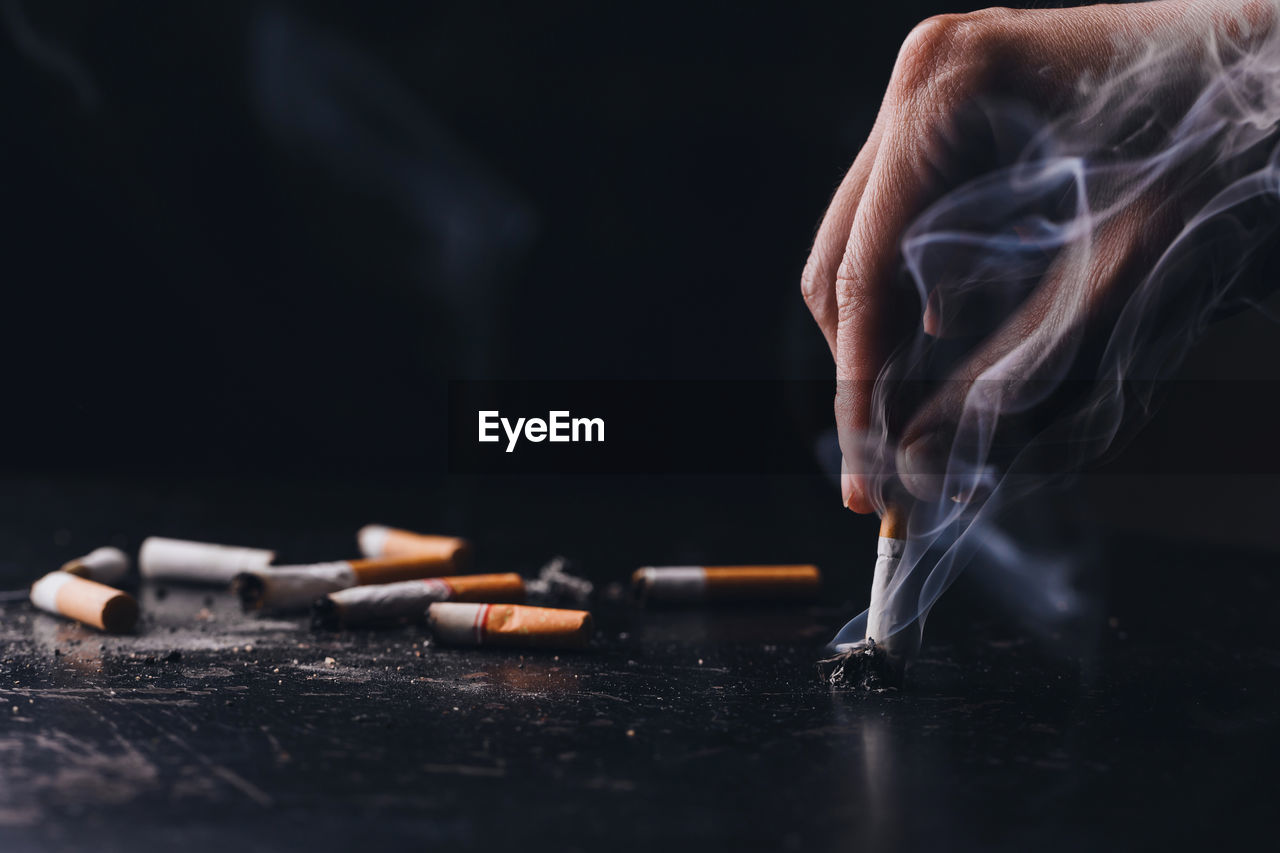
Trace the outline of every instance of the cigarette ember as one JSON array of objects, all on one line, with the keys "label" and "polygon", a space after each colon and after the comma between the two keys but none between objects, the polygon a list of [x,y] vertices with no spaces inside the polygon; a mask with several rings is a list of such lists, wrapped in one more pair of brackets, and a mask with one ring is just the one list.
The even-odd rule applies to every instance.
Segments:
[{"label": "cigarette ember", "polygon": [[432,555],[342,561],[298,566],[266,566],[239,573],[233,578],[232,589],[239,597],[244,611],[267,610],[280,612],[307,609],[318,599],[332,592],[366,584],[383,584],[447,575],[453,568],[450,558]]},{"label": "cigarette ember", "polygon": [[226,585],[239,573],[269,565],[275,558],[275,551],[154,537],[150,537],[143,542],[138,557],[140,574],[146,579],[175,581],[195,584]]},{"label": "cigarette ember", "polygon": [[471,563],[471,544],[466,540],[458,537],[438,535],[422,534],[375,524],[369,524],[359,530],[357,536],[361,553],[368,558],[411,556],[435,556],[450,561],[455,571],[464,571]]},{"label": "cigarette ember", "polygon": [[725,600],[791,600],[813,598],[821,588],[821,572],[814,565],[768,565],[764,566],[727,566],[709,567],[693,566],[645,567],[634,571],[632,579],[633,594],[640,602],[683,602]]},{"label": "cigarette ember", "polygon": [[350,587],[315,599],[312,611],[313,628],[330,630],[411,622],[424,619],[430,603],[443,601],[498,602],[519,602],[525,599],[525,583],[518,573],[505,573],[434,578]]},{"label": "cigarette ember", "polygon": [[30,600],[37,607],[48,612],[76,620],[108,633],[126,633],[133,630],[138,616],[138,605],[133,597],[113,587],[63,571],[57,571],[49,574],[34,583],[30,591]]},{"label": "cigarette ember", "polygon": [[590,612],[506,604],[479,604],[446,602],[430,604],[427,612],[428,622],[436,640],[447,644],[480,646],[484,645],[579,649],[587,647],[592,631],[592,618]]},{"label": "cigarette ember", "polygon": [[120,582],[128,573],[131,566],[131,559],[121,550],[115,547],[106,546],[97,549],[84,556],[69,561],[62,566],[60,570],[106,584],[114,584]]}]

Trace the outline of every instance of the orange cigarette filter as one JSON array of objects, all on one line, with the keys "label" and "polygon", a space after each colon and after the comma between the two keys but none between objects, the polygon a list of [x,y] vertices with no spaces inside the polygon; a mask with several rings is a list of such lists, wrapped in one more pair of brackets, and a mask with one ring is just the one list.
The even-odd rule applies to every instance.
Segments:
[{"label": "orange cigarette filter", "polygon": [[454,576],[439,578],[451,591],[450,600],[466,602],[499,602],[518,601],[524,598],[525,586],[523,578],[514,572],[498,574]]},{"label": "orange cigarette filter", "polygon": [[431,604],[427,610],[428,621],[435,637],[442,642],[459,645],[486,645],[577,649],[586,647],[592,634],[592,618],[590,612],[509,604],[487,604],[444,602]]},{"label": "orange cigarette filter", "polygon": [[450,560],[457,570],[465,571],[471,563],[471,545],[467,540],[452,536],[425,534],[379,525],[367,525],[356,534],[362,554],[368,558],[417,556],[426,557],[438,557]]},{"label": "orange cigarette filter", "polygon": [[813,598],[821,588],[821,571],[815,565],[762,565],[757,566],[688,566],[644,567],[633,573],[632,581],[634,594],[641,601],[761,600],[765,601]]},{"label": "orange cigarette filter", "polygon": [[63,571],[57,571],[47,575],[34,583],[29,594],[32,603],[42,610],[73,619],[110,633],[127,633],[134,628],[138,615],[138,605],[133,597],[115,588]]},{"label": "orange cigarette filter", "polygon": [[382,584],[429,577],[438,577],[448,575],[454,572],[456,567],[451,557],[439,554],[424,554],[351,560],[347,562],[353,574],[357,585],[372,584]]}]

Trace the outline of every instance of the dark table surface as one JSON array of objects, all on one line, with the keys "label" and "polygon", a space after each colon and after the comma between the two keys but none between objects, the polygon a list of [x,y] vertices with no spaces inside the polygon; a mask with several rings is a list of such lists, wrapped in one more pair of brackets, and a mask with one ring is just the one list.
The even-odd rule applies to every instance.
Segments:
[{"label": "dark table surface", "polygon": [[1271,555],[1110,537],[1101,548],[1109,579],[1094,642],[1072,654],[1051,654],[983,603],[975,588],[959,584],[935,611],[909,692],[869,694],[834,691],[816,680],[814,662],[836,628],[862,604],[875,526],[844,517],[823,483],[663,482],[547,484],[534,480],[420,484],[30,478],[6,481],[0,491],[2,574],[9,588],[102,543],[127,547],[152,533],[279,548],[299,561],[349,556],[356,526],[376,520],[474,535],[484,569],[528,571],[563,550],[605,587],[641,563],[816,560],[832,580],[823,602],[814,606],[648,611],[604,599],[595,608],[599,636],[590,652],[559,654],[434,648],[419,628],[313,635],[302,618],[247,618],[224,591],[147,585],[138,590],[145,616],[136,636],[108,637],[14,602],[0,610],[0,850],[185,850],[370,849],[379,844],[456,849],[998,849],[1171,849],[1266,840],[1274,828],[1280,737],[1280,639],[1276,638],[1277,576]]}]

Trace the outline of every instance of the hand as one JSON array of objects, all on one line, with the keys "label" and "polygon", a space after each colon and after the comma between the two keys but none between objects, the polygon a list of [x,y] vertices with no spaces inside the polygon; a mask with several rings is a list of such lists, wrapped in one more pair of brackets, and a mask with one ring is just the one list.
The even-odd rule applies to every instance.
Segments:
[{"label": "hand", "polygon": [[[1276,4],[1237,0],[1168,0],[1129,5],[1022,11],[997,9],[930,19],[913,30],[901,50],[872,131],[830,204],[802,276],[802,293],[835,358],[838,387],[835,410],[845,468],[842,478],[843,503],[855,512],[871,512],[876,499],[867,445],[878,442],[890,449],[890,465],[909,491],[921,499],[937,500],[957,436],[986,404],[1000,417],[1045,403],[1031,390],[1039,379],[1060,380],[1087,352],[1093,378],[1133,365],[1114,355],[1119,334],[1165,334],[1141,327],[1140,307],[1152,316],[1174,299],[1164,269],[1185,246],[1184,236],[1250,171],[1257,141],[1280,116],[1267,91],[1280,83],[1277,56],[1244,71],[1266,84],[1257,99],[1250,88],[1218,90],[1239,58],[1278,52],[1270,39]],[[1042,118],[1053,150],[1046,162],[1063,173],[1035,172],[1031,196],[1077,193],[1072,210],[1031,236],[1033,248],[1044,249],[1045,267],[1028,286],[977,264],[975,274],[948,280],[921,263],[947,214],[981,218],[1003,204],[1014,219],[1020,192],[1007,168],[988,183],[960,171],[966,109],[996,102],[1017,103]],[[873,399],[874,383],[914,331],[920,341],[965,338],[971,343],[937,390],[891,419]],[[905,254],[917,288],[897,286]],[[998,287],[1007,303],[1000,314],[983,301]],[[1194,305],[1181,308],[1194,323]]]}]

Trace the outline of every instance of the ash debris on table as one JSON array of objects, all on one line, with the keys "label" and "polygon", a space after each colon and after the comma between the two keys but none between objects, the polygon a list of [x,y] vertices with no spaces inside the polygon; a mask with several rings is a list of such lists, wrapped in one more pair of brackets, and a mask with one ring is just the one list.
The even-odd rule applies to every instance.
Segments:
[{"label": "ash debris on table", "polygon": [[889,659],[883,648],[877,645],[874,640],[868,640],[831,657],[818,662],[818,671],[820,679],[835,688],[879,692],[902,689],[902,668]]}]

